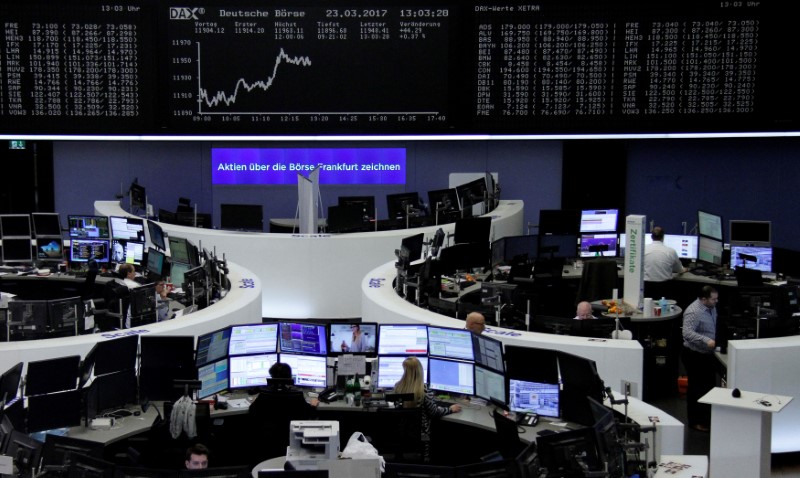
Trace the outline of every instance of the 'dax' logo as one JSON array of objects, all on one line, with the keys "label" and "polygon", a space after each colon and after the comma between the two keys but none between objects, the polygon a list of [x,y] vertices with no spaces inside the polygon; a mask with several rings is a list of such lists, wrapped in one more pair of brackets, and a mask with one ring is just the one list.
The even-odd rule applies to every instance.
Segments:
[{"label": "'dax' logo", "polygon": [[204,14],[204,8],[199,7],[195,8],[179,7],[170,7],[169,12],[171,20],[199,20],[197,14]]}]

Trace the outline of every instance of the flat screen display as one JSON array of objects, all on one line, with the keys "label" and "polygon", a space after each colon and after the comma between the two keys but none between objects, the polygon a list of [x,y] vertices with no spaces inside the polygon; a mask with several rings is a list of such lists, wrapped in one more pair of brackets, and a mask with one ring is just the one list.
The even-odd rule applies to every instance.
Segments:
[{"label": "flat screen display", "polygon": [[618,209],[592,209],[590,210],[581,210],[579,233],[604,232],[617,232]]},{"label": "flat screen display", "polygon": [[581,210],[540,210],[539,215],[539,234],[579,234],[581,223]]},{"label": "flat screen display", "polygon": [[106,239],[110,237],[109,220],[107,216],[92,216],[68,215],[69,236],[72,238],[79,238],[86,239],[95,238]]},{"label": "flat screen display", "polygon": [[431,390],[462,394],[471,396],[475,394],[475,372],[473,363],[430,357],[428,361],[428,373],[429,387]]},{"label": "flat screen display", "polygon": [[169,237],[169,247],[171,260],[173,263],[178,262],[188,264],[192,264],[193,262],[190,253],[190,247],[187,240],[185,238],[175,237]]},{"label": "flat screen display", "polygon": [[280,322],[279,336],[280,352],[286,352],[302,354],[307,354],[327,356],[327,346],[328,342],[326,326],[321,324],[298,322]]},{"label": "flat screen display", "polygon": [[721,216],[704,211],[698,209],[698,235],[705,236],[722,241],[723,239],[722,220]]},{"label": "flat screen display", "polygon": [[164,232],[160,225],[154,221],[147,221],[150,241],[152,245],[162,251],[166,251],[166,246]]},{"label": "flat screen display", "polygon": [[771,242],[771,221],[734,220],[729,221],[729,240],[731,244],[737,243],[757,245],[769,245]]},{"label": "flat screen display", "polygon": [[111,247],[111,262],[118,264],[131,264],[139,266],[143,263],[145,242],[138,242],[113,239]]},{"label": "flat screen display", "polygon": [[429,355],[453,359],[465,360],[474,361],[474,355],[472,339],[473,334],[470,330],[432,326],[428,326],[428,345]]},{"label": "flat screen display", "polygon": [[144,220],[140,218],[120,217],[111,216],[110,221],[111,225],[112,239],[116,239],[128,241],[134,241],[144,243],[146,239],[145,237]]},{"label": "flat screen display", "polygon": [[197,341],[196,360],[195,359],[196,366],[200,367],[209,363],[218,361],[228,355],[229,344],[231,333],[231,329],[227,327],[222,329],[199,336]]},{"label": "flat screen display", "polygon": [[550,417],[559,417],[559,385],[546,383],[524,381],[513,378],[509,380],[509,407],[511,411],[523,413],[535,413],[541,416]]},{"label": "flat screen display", "polygon": [[227,390],[229,387],[229,371],[227,359],[223,359],[205,365],[198,368],[198,379],[201,383],[201,388],[198,392],[198,398],[202,399]]},{"label": "flat screen display", "polygon": [[9,214],[7,215],[0,215],[0,237],[26,237],[30,238],[32,236],[31,231],[30,216],[26,214]]},{"label": "flat screen display", "polygon": [[233,356],[229,357],[229,388],[233,389],[259,387],[267,385],[267,379],[270,377],[269,370],[274,364],[278,362],[278,353],[270,353],[264,354]]},{"label": "flat screen display", "polygon": [[505,373],[505,367],[503,349],[503,344],[501,341],[487,337],[483,335],[472,334],[474,358],[476,363],[501,373]]},{"label": "flat screen display", "polygon": [[110,246],[108,240],[98,239],[71,239],[70,244],[70,262],[87,262],[91,259],[95,259],[97,262],[106,263],[110,261]]},{"label": "flat screen display", "polygon": [[561,235],[539,235],[539,251],[539,259],[562,258],[568,259],[577,257],[578,241],[578,236],[571,234],[563,234]]},{"label": "flat screen display", "polygon": [[599,233],[595,234],[582,234],[580,240],[580,257],[614,257],[617,255],[618,235],[615,233]]},{"label": "flat screen display", "polygon": [[[772,247],[758,246],[749,246],[731,245],[731,267],[739,266],[764,272],[773,272],[773,251]],[[741,255],[747,256],[742,259]]]},{"label": "flat screen display", "polygon": [[301,387],[318,388],[325,388],[327,385],[327,357],[318,356],[289,354],[281,352],[279,356],[279,362],[288,364],[292,370],[292,376],[295,386]]},{"label": "flat screen display", "polygon": [[[677,252],[679,258],[682,259],[693,260],[697,259],[698,251],[698,237],[694,235],[676,235],[666,234],[664,237],[664,245],[673,249]],[[645,249],[648,243],[646,240]],[[653,242],[651,238],[649,242]]]},{"label": "flat screen display", "polygon": [[37,259],[40,261],[61,261],[64,259],[63,240],[59,237],[39,237],[37,240]]},{"label": "flat screen display", "polygon": [[182,288],[185,281],[184,276],[192,267],[188,264],[177,262],[173,262],[170,266],[170,280],[173,285],[177,288]]},{"label": "flat screen display", "polygon": [[423,324],[379,324],[379,334],[380,338],[378,352],[379,355],[427,355],[428,351],[428,343],[427,326]]},{"label": "flat screen display", "polygon": [[371,354],[375,354],[377,350],[378,336],[378,325],[375,323],[365,323],[332,323],[329,325],[330,345],[329,349],[331,353]]},{"label": "flat screen display", "polygon": [[34,236],[52,236],[61,237],[61,230],[60,215],[57,213],[31,213],[31,217],[33,221]]},{"label": "flat screen display", "polygon": [[507,403],[506,382],[503,374],[476,364],[475,369],[475,395],[488,401],[493,399],[502,403]]},{"label": "flat screen display", "polygon": [[[408,357],[402,356],[382,356],[378,358],[378,388],[385,389],[393,389],[398,381],[400,380],[403,374],[403,368],[402,363]],[[424,356],[418,357],[423,369],[424,377],[423,381],[427,384],[428,376],[428,358]]]},{"label": "flat screen display", "polygon": [[31,263],[33,259],[32,247],[30,238],[4,238],[2,241],[2,261],[5,263]]},{"label": "flat screen display", "polygon": [[220,226],[222,229],[233,230],[263,232],[263,206],[259,204],[220,204]]},{"label": "flat screen display", "polygon": [[279,325],[278,323],[263,323],[260,324],[235,325],[231,327],[231,332],[229,342],[228,351],[229,355],[233,356],[255,354],[277,353],[277,340]]},{"label": "flat screen display", "polygon": [[151,247],[148,250],[146,266],[145,267],[148,272],[159,277],[163,276],[165,262],[166,258],[163,252]]},{"label": "flat screen display", "polygon": [[724,247],[721,240],[716,240],[710,237],[700,236],[698,240],[698,260],[707,263],[718,266],[722,265],[722,256]]}]

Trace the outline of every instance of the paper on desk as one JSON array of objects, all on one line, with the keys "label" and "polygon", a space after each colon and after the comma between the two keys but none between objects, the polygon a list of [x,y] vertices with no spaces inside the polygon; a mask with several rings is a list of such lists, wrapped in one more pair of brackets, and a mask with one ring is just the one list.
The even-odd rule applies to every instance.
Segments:
[{"label": "paper on desk", "polygon": [[245,398],[240,398],[242,399],[231,399],[227,400],[228,407],[237,409],[248,408],[250,404],[249,400]]},{"label": "paper on desk", "polygon": [[338,359],[338,368],[337,375],[351,375],[360,374],[362,375],[366,373],[366,360],[364,355],[341,355]]}]

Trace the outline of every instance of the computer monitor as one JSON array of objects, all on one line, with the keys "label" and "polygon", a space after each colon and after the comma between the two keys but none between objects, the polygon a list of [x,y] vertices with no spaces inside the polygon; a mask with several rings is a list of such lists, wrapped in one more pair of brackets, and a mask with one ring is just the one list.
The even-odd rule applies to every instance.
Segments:
[{"label": "computer monitor", "polygon": [[421,233],[403,238],[401,242],[400,255],[400,259],[404,261],[408,264],[422,258],[422,254],[424,242],[424,233]]},{"label": "computer monitor", "polygon": [[475,395],[475,368],[473,362],[468,362],[430,357],[428,360],[428,375],[429,387],[431,390],[452,393],[457,393],[470,396]]},{"label": "computer monitor", "polygon": [[285,322],[283,321],[279,323],[279,336],[280,352],[285,352],[323,356],[327,356],[327,350],[328,340],[326,326],[322,324],[318,324],[305,322]]},{"label": "computer monitor", "polygon": [[278,351],[277,344],[279,325],[276,321],[271,323],[261,323],[255,324],[233,325],[231,329],[228,348],[228,354],[232,356],[256,354],[276,353]]},{"label": "computer monitor", "polygon": [[49,325],[48,320],[49,315],[48,302],[44,300],[32,300],[16,299],[8,302],[9,322],[15,324],[19,324],[21,329],[25,333],[30,332],[32,336],[45,334]]},{"label": "computer monitor", "polygon": [[571,234],[564,234],[558,235],[554,234],[548,235],[541,235],[540,233],[538,250],[540,259],[569,259],[577,257],[578,241],[578,236]]},{"label": "computer monitor", "polygon": [[115,239],[112,240],[111,253],[111,262],[118,264],[132,264],[138,266],[142,265],[144,258],[144,250],[145,242],[128,241]]},{"label": "computer monitor", "polygon": [[228,354],[231,331],[231,327],[226,327],[206,334],[200,335],[197,340],[197,345],[195,361],[196,366],[200,367],[227,357]]},{"label": "computer monitor", "polygon": [[504,351],[502,342],[496,339],[490,338],[484,335],[472,334],[473,352],[475,362],[480,365],[501,373],[505,373]]},{"label": "computer monitor", "polygon": [[158,318],[157,315],[157,292],[155,283],[150,283],[130,290],[130,327],[136,327],[156,322]]},{"label": "computer monitor", "polygon": [[509,377],[509,407],[511,411],[522,413],[535,413],[541,416],[558,418],[560,415],[560,392],[558,383],[551,383],[533,382]]},{"label": "computer monitor", "polygon": [[418,216],[424,214],[424,210],[418,192],[408,192],[406,193],[390,194],[386,195],[388,214],[388,219],[405,219],[407,214],[410,216]]},{"label": "computer monitor", "polygon": [[[694,235],[678,235],[666,234],[664,237],[664,245],[673,249],[677,252],[679,259],[696,260],[698,255],[698,236]],[[645,247],[645,251],[648,243],[646,240]],[[649,242],[652,242],[651,237]]]},{"label": "computer monitor", "polygon": [[441,215],[456,213],[461,209],[457,193],[455,188],[450,188],[446,189],[428,191],[429,204],[431,215],[435,215],[437,211]]},{"label": "computer monitor", "polygon": [[550,383],[559,383],[558,352],[554,350],[510,345],[506,345],[504,350],[506,359],[507,368],[506,375],[517,379],[531,382]]},{"label": "computer monitor", "polygon": [[144,225],[144,220],[139,218],[111,216],[110,220],[112,239],[116,239],[126,241],[131,241],[143,243],[146,241]]},{"label": "computer monitor", "polygon": [[69,236],[72,238],[91,239],[106,239],[110,238],[109,219],[107,216],[96,216],[74,215],[68,215]]},{"label": "computer monitor", "polygon": [[343,354],[373,355],[376,353],[378,344],[378,323],[356,322],[333,322],[329,324],[329,351],[332,355]]},{"label": "computer monitor", "polygon": [[263,206],[260,204],[220,204],[220,225],[221,229],[244,231],[263,232]]},{"label": "computer monitor", "polygon": [[188,264],[177,262],[172,262],[170,265],[170,280],[173,285],[178,288],[182,287],[185,282],[185,275],[192,267]]},{"label": "computer monitor", "polygon": [[41,456],[42,470],[62,467],[68,464],[72,454],[78,453],[95,457],[100,459],[103,455],[104,443],[80,439],[64,435],[58,435],[49,433],[46,434]]},{"label": "computer monitor", "polygon": [[617,257],[618,235],[615,233],[595,233],[593,234],[582,234],[580,238],[580,256],[583,257]]},{"label": "computer monitor", "polygon": [[[403,362],[408,356],[379,356],[377,362],[378,366],[377,381],[377,387],[383,389],[393,389],[398,381],[400,380],[403,374]],[[424,382],[427,383],[428,371],[428,357],[424,356],[417,356],[423,368]]]},{"label": "computer monitor", "polygon": [[157,222],[150,220],[147,221],[150,242],[153,246],[157,248],[161,251],[166,251],[166,247],[165,236],[164,232],[162,228]]},{"label": "computer monitor", "polygon": [[708,212],[700,210],[697,211],[698,217],[698,234],[701,236],[705,236],[719,241],[723,241],[722,217],[718,215]]},{"label": "computer monitor", "polygon": [[86,419],[90,420],[107,412],[117,410],[137,403],[137,379],[136,370],[130,369],[96,376],[92,379],[91,384],[85,392],[85,400],[84,400]]},{"label": "computer monitor", "polygon": [[194,337],[190,335],[182,336],[154,335],[142,335],[140,339],[139,389],[140,404],[146,401],[173,401],[181,395],[182,391],[174,387],[174,380],[197,380],[197,370],[195,366],[194,347]]},{"label": "computer monitor", "polygon": [[31,217],[32,219],[34,236],[38,236],[61,237],[62,233],[59,213],[31,213]]},{"label": "computer monitor", "polygon": [[251,468],[248,466],[231,466],[229,467],[211,467],[203,469],[193,470],[184,469],[179,472],[179,478],[252,478]]},{"label": "computer monitor", "polygon": [[33,262],[32,244],[30,238],[13,238],[5,237],[2,241],[2,262],[6,264],[28,264]]},{"label": "computer monitor", "polygon": [[773,251],[772,247],[766,246],[751,246],[735,245],[731,244],[731,267],[738,266],[758,270],[764,272],[773,272]]},{"label": "computer monitor", "polygon": [[618,219],[619,209],[590,209],[581,211],[579,233],[608,232],[617,232]]},{"label": "computer monitor", "polygon": [[197,250],[195,246],[190,243],[187,239],[180,237],[170,236],[168,240],[170,253],[171,262],[175,263],[178,262],[195,266],[198,265]]},{"label": "computer monitor", "polygon": [[267,385],[267,379],[270,378],[269,370],[273,365],[279,361],[277,353],[265,353],[263,354],[229,356],[229,389],[253,388]]},{"label": "computer monitor", "polygon": [[73,390],[38,395],[31,395],[27,397],[28,408],[27,421],[27,432],[32,433],[47,430],[77,426],[81,425],[82,397],[82,390]]},{"label": "computer monitor", "polygon": [[475,204],[479,204],[485,201],[488,196],[486,178],[483,177],[457,186],[456,189],[458,197],[461,202],[461,207],[466,208]]},{"label": "computer monitor", "polygon": [[30,216],[26,214],[6,214],[4,215],[0,215],[0,238],[22,237],[27,238],[32,238]]},{"label": "computer monitor", "polygon": [[490,245],[491,227],[492,217],[482,216],[484,217],[473,217],[457,219],[455,223],[453,239],[455,244],[462,244],[471,243],[482,244],[486,246]]},{"label": "computer monitor", "polygon": [[594,398],[588,397],[589,402],[594,421],[592,427],[595,433],[599,458],[606,466],[609,476],[624,476],[624,463],[621,457],[624,451],[618,441],[617,424],[615,419],[613,410],[605,406]]},{"label": "computer monitor", "polygon": [[587,358],[564,352],[558,352],[558,363],[562,385],[561,400],[561,409],[563,418],[587,426],[591,426],[593,422],[591,411],[586,400],[587,396],[602,402],[604,387],[603,381],[598,374],[595,362]]},{"label": "computer monitor", "polygon": [[39,464],[43,443],[18,430],[12,430],[6,446],[5,455],[11,457],[17,469],[18,476],[33,476]]},{"label": "computer monitor", "polygon": [[99,263],[108,263],[110,260],[110,245],[108,240],[102,239],[76,239],[72,238],[70,242],[70,262],[79,263],[87,262],[92,259]]},{"label": "computer monitor", "polygon": [[77,355],[28,362],[25,384],[25,395],[28,396],[59,392],[76,389],[78,381],[79,369],[81,357]]},{"label": "computer monitor", "polygon": [[474,369],[475,375],[475,395],[488,401],[492,400],[504,404],[508,403],[506,384],[506,378],[504,374],[476,364]]},{"label": "computer monitor", "polygon": [[473,334],[470,330],[444,327],[432,326],[428,325],[428,348],[430,356],[473,361],[475,357],[473,347],[472,338]]},{"label": "computer monitor", "polygon": [[698,255],[697,259],[698,261],[716,266],[722,266],[722,258],[724,247],[722,241],[706,236],[699,236],[698,241]]},{"label": "computer monitor", "polygon": [[137,335],[132,335],[97,342],[84,360],[84,364],[91,360],[93,367],[94,375],[102,375],[127,370],[135,369],[137,359],[138,345],[139,339]]},{"label": "computer monitor", "polygon": [[223,359],[208,363],[198,368],[197,378],[201,383],[201,387],[198,393],[198,397],[202,399],[224,391],[229,388],[229,377],[228,358]]},{"label": "computer monitor", "polygon": [[44,262],[62,262],[64,259],[64,255],[63,240],[59,237],[37,237],[36,256],[36,260]]},{"label": "computer monitor", "polygon": [[[115,467],[114,478],[179,478],[181,470],[161,468],[147,468],[135,466],[118,466]],[[202,470],[185,470],[188,471],[204,471]]]},{"label": "computer monitor", "polygon": [[11,401],[17,397],[21,381],[24,362],[20,362],[11,367],[0,375],[0,401],[5,400],[6,403]]},{"label": "computer monitor", "polygon": [[358,207],[362,213],[362,220],[365,222],[375,219],[375,196],[340,196],[338,199],[338,206],[343,207]]},{"label": "computer monitor", "polygon": [[130,196],[131,207],[145,209],[147,204],[146,195],[146,190],[144,186],[140,185],[134,181],[130,186],[129,190]]},{"label": "computer monitor", "polygon": [[584,476],[587,469],[591,471],[603,471],[603,464],[598,455],[594,428],[584,427],[578,429],[537,436],[536,441],[541,468],[547,469],[547,476]]},{"label": "computer monitor", "polygon": [[534,262],[538,255],[539,238],[538,235],[522,235],[518,236],[507,236],[497,240],[492,243],[492,266],[525,264]]},{"label": "computer monitor", "polygon": [[305,355],[289,353],[285,353],[282,351],[279,355],[279,362],[288,364],[292,370],[292,376],[295,386],[307,388],[325,388],[327,385],[327,358],[323,356]]},{"label": "computer monitor", "polygon": [[729,243],[736,244],[760,246],[771,245],[771,221],[739,220],[729,220]]},{"label": "computer monitor", "polygon": [[379,340],[378,355],[427,355],[428,351],[428,343],[427,326],[424,324],[379,324]]},{"label": "computer monitor", "polygon": [[358,205],[353,205],[343,206],[335,205],[328,207],[326,229],[330,233],[340,233],[363,232],[370,230],[370,223],[364,220],[364,215],[363,208]]},{"label": "computer monitor", "polygon": [[145,265],[145,269],[149,275],[159,278],[164,276],[166,260],[165,254],[161,251],[154,248],[150,247],[147,254],[147,260]]},{"label": "computer monitor", "polygon": [[572,234],[576,235],[580,232],[581,224],[581,210],[563,209],[557,210],[539,210],[539,222],[538,233],[542,235],[547,234],[554,234],[558,235],[565,234]]}]

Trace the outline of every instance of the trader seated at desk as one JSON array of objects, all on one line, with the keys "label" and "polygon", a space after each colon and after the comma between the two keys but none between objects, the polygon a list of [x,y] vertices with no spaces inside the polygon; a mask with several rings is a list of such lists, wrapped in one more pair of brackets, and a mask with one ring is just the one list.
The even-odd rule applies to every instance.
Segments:
[{"label": "trader seated at desk", "polygon": [[588,320],[597,319],[592,312],[592,306],[590,302],[586,301],[581,301],[583,302],[578,303],[576,310],[576,315],[573,320]]}]

